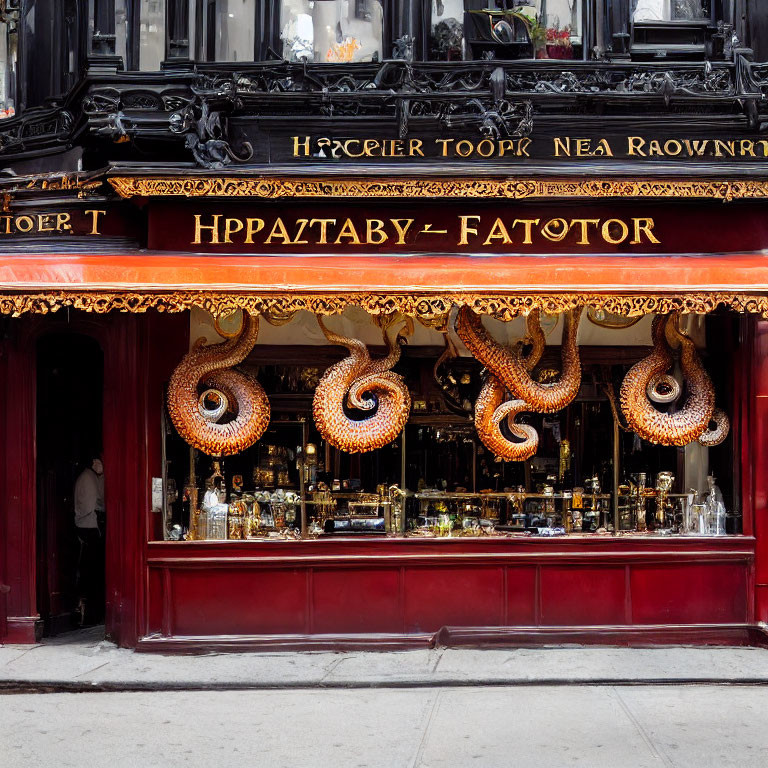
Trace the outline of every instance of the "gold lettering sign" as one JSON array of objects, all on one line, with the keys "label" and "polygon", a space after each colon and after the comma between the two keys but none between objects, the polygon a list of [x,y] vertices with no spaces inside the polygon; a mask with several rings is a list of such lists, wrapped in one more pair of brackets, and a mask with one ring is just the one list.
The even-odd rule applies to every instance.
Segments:
[{"label": "gold lettering sign", "polygon": [[0,237],[5,236],[48,234],[67,234],[102,235],[101,227],[107,210],[95,209],[83,210],[85,228],[81,231],[74,231],[71,212],[64,212],[0,214]]},{"label": "gold lettering sign", "polygon": [[194,214],[194,232],[191,245],[332,246],[336,249],[349,246],[380,245],[400,246],[426,242],[437,237],[459,246],[514,246],[554,243],[560,243],[567,240],[577,245],[658,245],[662,241],[655,235],[655,219],[648,217],[606,218],[582,218],[556,217],[547,219],[486,216],[478,214],[460,215],[437,222],[416,223],[416,219],[383,217],[354,219],[342,216],[335,218],[295,218],[280,216],[259,218],[243,217],[227,217],[222,214]]},{"label": "gold lettering sign", "polygon": [[292,157],[299,158],[368,161],[379,159],[406,158],[425,158],[461,160],[514,159],[520,160],[543,157],[570,160],[593,158],[672,158],[694,161],[704,158],[712,160],[768,160],[768,139],[667,137],[629,136],[622,138],[563,136],[553,137],[505,139],[497,138],[429,138],[431,139],[347,138],[292,136]]}]

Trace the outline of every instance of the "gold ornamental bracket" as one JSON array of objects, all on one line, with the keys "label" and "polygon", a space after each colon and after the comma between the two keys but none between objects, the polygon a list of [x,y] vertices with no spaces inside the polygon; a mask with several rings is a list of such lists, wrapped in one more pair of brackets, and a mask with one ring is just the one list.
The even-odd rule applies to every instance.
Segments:
[{"label": "gold ornamental bracket", "polygon": [[298,311],[307,311],[317,315],[341,314],[347,307],[358,307],[375,316],[398,314],[414,318],[431,327],[440,327],[454,307],[468,306],[476,312],[504,321],[539,310],[547,314],[559,314],[582,306],[614,315],[633,317],[649,314],[685,313],[706,314],[721,308],[758,315],[768,320],[768,294],[721,292],[702,292],[654,294],[545,293],[527,294],[506,293],[502,294],[461,292],[436,294],[404,293],[356,293],[342,294],[304,293],[238,293],[193,291],[141,292],[51,291],[27,293],[16,292],[0,294],[0,314],[13,317],[29,314],[50,314],[65,307],[99,315],[111,312],[144,313],[151,311],[177,313],[199,307],[216,317],[226,317],[240,310],[273,318],[285,318]]},{"label": "gold ornamental bracket", "polygon": [[112,176],[107,180],[122,198],[151,197],[288,199],[295,198],[365,198],[384,199],[411,198],[434,199],[599,199],[604,198],[703,199],[727,201],[747,199],[768,199],[768,181],[756,179],[693,179],[577,178],[544,179],[507,177],[469,178],[435,177],[330,178],[261,176],[250,177],[158,176]]}]

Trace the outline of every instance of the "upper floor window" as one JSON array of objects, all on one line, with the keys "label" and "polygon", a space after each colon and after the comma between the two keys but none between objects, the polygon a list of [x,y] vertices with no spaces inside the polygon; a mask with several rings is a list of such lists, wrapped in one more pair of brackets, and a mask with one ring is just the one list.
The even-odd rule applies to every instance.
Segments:
[{"label": "upper floor window", "polygon": [[633,5],[632,18],[633,22],[662,21],[678,21],[703,20],[709,16],[709,9],[705,7],[703,0],[634,0]]},{"label": "upper floor window", "polygon": [[755,23],[756,10],[742,23],[734,2],[725,0],[0,0],[0,120],[63,95],[76,83],[88,63],[131,70],[159,71],[167,61],[249,62],[279,59],[309,63],[376,63],[390,58],[451,62],[481,60],[631,58],[635,60],[717,60],[729,57],[734,26],[742,31],[741,43],[758,48],[762,40],[742,36],[751,29],[754,38],[764,29]]},{"label": "upper floor window", "polygon": [[280,13],[281,43],[283,58],[290,61],[301,61],[339,63],[344,62],[379,61],[384,58],[383,39],[384,11],[380,0],[282,0]]},{"label": "upper floor window", "polygon": [[[711,43],[718,21],[728,22],[724,15],[722,0],[90,0],[91,53],[120,56],[127,69],[156,70],[168,59],[191,59],[203,62],[244,62],[278,58],[295,62],[328,63],[376,62],[391,58],[444,61],[496,59],[588,59],[604,53],[637,57],[717,57],[718,51]],[[731,4],[725,8],[733,16]]]},{"label": "upper floor window", "polygon": [[722,9],[717,13],[715,0],[631,0],[631,43],[630,52],[633,58],[686,59],[721,58],[724,46],[731,44],[724,34],[717,34],[716,22],[727,20],[722,17]]},{"label": "upper floor window", "polygon": [[18,33],[17,24],[10,20],[0,21],[0,119],[5,119],[15,115],[17,107],[17,93],[16,89],[18,61]]}]

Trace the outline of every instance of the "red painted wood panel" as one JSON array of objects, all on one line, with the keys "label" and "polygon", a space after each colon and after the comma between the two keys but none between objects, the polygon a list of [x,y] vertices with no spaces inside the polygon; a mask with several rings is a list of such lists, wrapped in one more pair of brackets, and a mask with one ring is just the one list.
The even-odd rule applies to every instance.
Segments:
[{"label": "red painted wood panel", "polygon": [[433,632],[443,626],[500,626],[503,622],[503,612],[504,574],[500,566],[442,567],[437,564],[433,567],[409,568],[405,569],[405,631],[410,632]]},{"label": "red painted wood panel", "polygon": [[267,569],[229,569],[179,570],[171,573],[171,630],[174,635],[224,635],[273,633],[278,634],[301,634],[306,632],[307,588],[307,574],[299,569]]},{"label": "red painted wood panel", "polygon": [[147,634],[158,634],[162,632],[163,628],[163,624],[164,602],[166,598],[163,580],[166,569],[149,568],[148,574],[147,615]]},{"label": "red painted wood panel", "polygon": [[748,583],[748,573],[746,568],[737,564],[721,563],[678,565],[671,564],[640,566],[634,567],[631,572],[632,612],[633,622],[638,624],[730,623],[746,622],[748,617]]},{"label": "red painted wood panel", "polygon": [[506,568],[506,590],[507,594],[506,607],[507,614],[503,622],[506,625],[533,626],[536,622],[537,611],[536,606],[536,566],[514,566]]},{"label": "red painted wood panel", "polygon": [[768,322],[762,321],[757,321],[756,326],[753,367],[754,373],[754,392],[756,396],[763,396],[768,397]]},{"label": "red painted wood panel", "polygon": [[312,573],[312,628],[315,633],[402,633],[402,614],[399,585],[400,569],[364,569],[315,569]]},{"label": "red painted wood panel", "polygon": [[[754,507],[752,519],[754,534],[756,538],[755,585],[768,585],[768,340],[768,322],[760,321],[754,325],[754,345],[752,386],[753,398],[749,421],[752,439],[750,456],[742,457],[751,463],[754,486],[752,498]],[[755,612],[758,616],[767,609],[762,598],[756,596]]]},{"label": "red painted wood panel", "polygon": [[756,596],[755,600],[756,604],[755,611],[755,621],[758,622],[768,623],[768,585],[758,585],[756,588]]},{"label": "red painted wood panel", "polygon": [[625,623],[626,580],[624,567],[574,566],[542,567],[541,572],[541,625],[613,625]]}]

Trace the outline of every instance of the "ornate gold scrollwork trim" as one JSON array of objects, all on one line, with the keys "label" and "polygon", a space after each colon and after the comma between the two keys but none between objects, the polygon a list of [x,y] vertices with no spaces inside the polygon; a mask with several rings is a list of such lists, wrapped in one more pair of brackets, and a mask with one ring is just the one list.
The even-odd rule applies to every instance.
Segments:
[{"label": "ornate gold scrollwork trim", "polygon": [[745,313],[756,313],[768,320],[768,295],[713,292],[699,292],[683,294],[630,294],[616,295],[581,293],[534,294],[445,293],[440,295],[408,293],[389,294],[353,293],[342,295],[295,293],[270,294],[187,291],[163,292],[75,292],[59,291],[43,293],[7,293],[0,296],[0,314],[16,317],[26,314],[47,314],[66,307],[93,313],[121,312],[144,313],[152,309],[162,312],[181,312],[198,306],[216,316],[226,316],[239,309],[255,314],[284,317],[291,313],[304,310],[320,315],[338,314],[349,306],[357,306],[373,315],[389,315],[395,312],[418,319],[426,325],[439,327],[454,305],[468,305],[475,311],[505,321],[538,309],[549,314],[561,313],[582,305],[632,317],[653,313],[683,312],[704,314],[722,307]]},{"label": "ornate gold scrollwork trim", "polygon": [[516,199],[549,198],[673,198],[730,200],[768,198],[768,181],[755,180],[595,179],[583,178],[563,179],[485,178],[353,178],[284,178],[267,176],[246,178],[208,177],[163,177],[159,176],[131,177],[113,176],[108,181],[122,197],[164,197],[168,196],[241,198],[250,197],[266,199],[343,197],[352,198],[461,198]]}]

